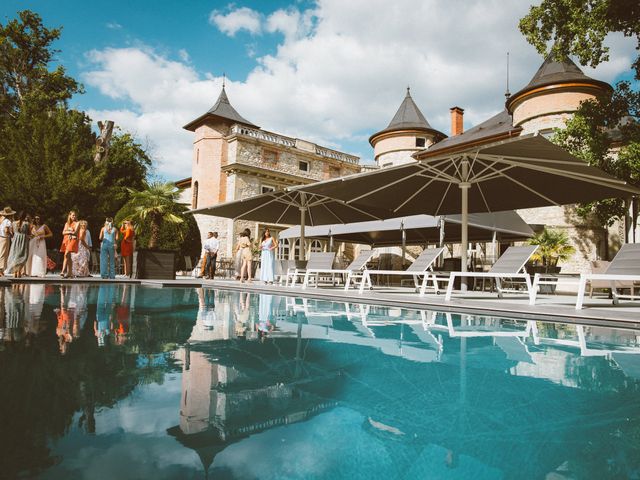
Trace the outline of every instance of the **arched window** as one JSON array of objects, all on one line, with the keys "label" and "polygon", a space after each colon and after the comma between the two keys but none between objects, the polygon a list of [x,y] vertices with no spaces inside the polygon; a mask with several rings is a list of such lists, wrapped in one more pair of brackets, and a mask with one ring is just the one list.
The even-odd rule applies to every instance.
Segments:
[{"label": "arched window", "polygon": [[323,246],[321,241],[316,239],[314,240],[312,240],[310,246],[310,252],[322,252],[323,250]]},{"label": "arched window", "polygon": [[192,191],[192,209],[196,209],[197,208],[198,198],[198,183],[196,180],[193,184]]}]

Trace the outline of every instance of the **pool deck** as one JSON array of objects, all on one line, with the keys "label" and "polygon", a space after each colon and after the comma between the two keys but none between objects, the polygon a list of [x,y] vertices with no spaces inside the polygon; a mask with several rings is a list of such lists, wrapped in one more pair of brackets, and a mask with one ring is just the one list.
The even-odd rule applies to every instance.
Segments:
[{"label": "pool deck", "polygon": [[421,298],[409,288],[379,286],[362,294],[353,289],[346,292],[340,287],[312,287],[303,290],[299,285],[295,287],[286,287],[279,285],[266,285],[256,282],[242,284],[234,280],[207,280],[188,277],[178,277],[174,280],[151,280],[120,278],[113,280],[106,280],[96,277],[77,279],[64,279],[57,275],[48,275],[44,278],[25,278],[17,279],[0,277],[0,286],[7,286],[16,283],[42,282],[56,284],[79,283],[97,285],[107,282],[136,284],[151,287],[193,287],[218,288],[230,290],[291,296],[296,296],[342,302],[390,306],[398,308],[423,309],[502,316],[532,320],[565,322],[614,326],[640,329],[640,301],[622,301],[620,305],[613,306],[611,301],[601,294],[592,298],[585,297],[585,309],[575,310],[575,295],[538,295],[536,306],[530,306],[526,295],[521,293],[505,294],[505,298],[499,299],[495,293],[473,291],[464,296],[460,295],[454,296],[450,302],[445,302],[444,295],[428,294]]}]

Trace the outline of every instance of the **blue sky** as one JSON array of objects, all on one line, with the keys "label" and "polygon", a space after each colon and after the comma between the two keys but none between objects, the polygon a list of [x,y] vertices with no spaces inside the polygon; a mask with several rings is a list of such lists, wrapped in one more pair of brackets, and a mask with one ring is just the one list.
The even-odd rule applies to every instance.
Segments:
[{"label": "blue sky", "polygon": [[[58,59],[85,87],[86,93],[73,99],[72,105],[87,111],[94,120],[111,119],[148,145],[156,161],[158,176],[171,179],[185,178],[190,172],[192,135],[180,127],[207,110],[216,101],[225,72],[230,101],[244,117],[267,130],[309,140],[361,156],[363,162],[371,161],[374,154],[366,139],[387,126],[403,98],[407,84],[411,86],[412,96],[432,126],[448,134],[450,106],[464,107],[466,129],[503,109],[506,51],[511,54],[511,91],[526,84],[543,60],[517,31],[518,20],[528,11],[528,2],[504,2],[500,0],[394,0],[237,1],[233,3],[212,1],[122,1],[102,2],[59,0],[4,0],[0,5],[0,14],[5,19],[26,8],[39,12],[48,27],[63,26],[62,36],[55,46],[61,50]],[[586,74],[611,82],[624,77],[635,54],[633,40],[611,36],[611,61],[595,70],[585,69]]]}]

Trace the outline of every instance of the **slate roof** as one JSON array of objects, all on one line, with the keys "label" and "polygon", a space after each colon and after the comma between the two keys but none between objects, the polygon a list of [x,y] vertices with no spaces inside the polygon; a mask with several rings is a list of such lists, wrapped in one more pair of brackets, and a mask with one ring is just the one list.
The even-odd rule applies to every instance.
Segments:
[{"label": "slate roof", "polygon": [[515,137],[522,128],[513,126],[511,114],[505,109],[487,120],[473,127],[461,134],[449,137],[433,145],[424,152],[420,152],[421,156],[425,153],[429,153],[461,145],[480,142],[484,139],[492,138],[497,135],[509,133],[512,130]]},{"label": "slate roof", "polygon": [[213,116],[231,121],[234,123],[238,123],[252,127],[259,128],[241,116],[233,107],[230,103],[224,87],[224,85],[216,102],[207,112],[183,127],[185,129],[193,131],[209,116]]},{"label": "slate roof", "polygon": [[405,97],[399,108],[388,126],[384,129],[372,135],[369,140],[370,144],[373,138],[383,133],[405,130],[419,130],[430,131],[443,137],[447,136],[432,128],[425,117],[412,99],[409,88],[407,88],[407,92]]},{"label": "slate roof", "polygon": [[605,82],[594,79],[584,74],[580,68],[569,58],[565,57],[562,61],[556,61],[550,53],[527,85],[523,88],[511,96],[507,102],[507,108],[517,98],[523,94],[534,89],[550,85],[576,82],[593,84],[606,89],[611,89],[611,86]]}]

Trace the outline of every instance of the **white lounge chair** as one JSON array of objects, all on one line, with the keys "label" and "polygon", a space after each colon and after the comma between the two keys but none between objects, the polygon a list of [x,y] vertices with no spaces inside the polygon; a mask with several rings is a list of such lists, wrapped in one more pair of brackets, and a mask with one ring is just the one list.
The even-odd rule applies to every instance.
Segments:
[{"label": "white lounge chair", "polygon": [[613,305],[618,304],[620,299],[638,299],[632,294],[627,296],[618,294],[619,285],[615,282],[623,281],[640,282],[640,244],[625,244],[618,252],[604,273],[592,273],[580,275],[578,292],[575,309],[582,309],[586,288],[587,281],[602,280],[610,281],[610,284],[613,297]]},{"label": "white lounge chair", "polygon": [[289,270],[287,274],[287,282],[290,286],[294,286],[298,277],[306,276],[307,270],[324,271],[332,269],[335,256],[335,252],[312,252],[310,255],[305,268],[300,268],[297,266],[293,271]]},{"label": "white lounge chair", "polygon": [[[304,282],[302,288],[304,289],[308,286],[310,277],[312,275],[317,275],[321,273],[334,275],[337,274],[346,275],[344,290],[348,290],[352,280],[355,282],[355,277],[362,276],[362,271],[366,269],[366,265],[373,254],[373,250],[364,250],[344,269],[335,269],[331,268],[327,269],[321,269],[308,267],[305,272]],[[316,287],[318,282],[316,280]]]},{"label": "white lounge chair", "polygon": [[503,290],[501,284],[501,280],[506,278],[517,279],[521,279],[525,281],[530,299],[532,294],[532,286],[531,279],[524,269],[525,265],[533,254],[538,249],[538,245],[528,245],[526,246],[511,246],[504,252],[488,272],[450,272],[449,280],[445,301],[450,301],[454,286],[456,277],[487,278],[491,278],[495,279],[499,298],[503,297]]},{"label": "white lounge chair", "polygon": [[362,279],[360,284],[359,293],[363,293],[366,287],[372,288],[371,275],[385,275],[408,276],[413,276],[416,291],[420,288],[419,277],[423,277],[422,284],[424,289],[426,286],[427,278],[433,278],[434,282],[434,287],[437,293],[437,283],[435,283],[435,277],[430,276],[428,271],[432,266],[435,261],[444,251],[444,247],[440,248],[425,249],[406,270],[363,270]]}]

